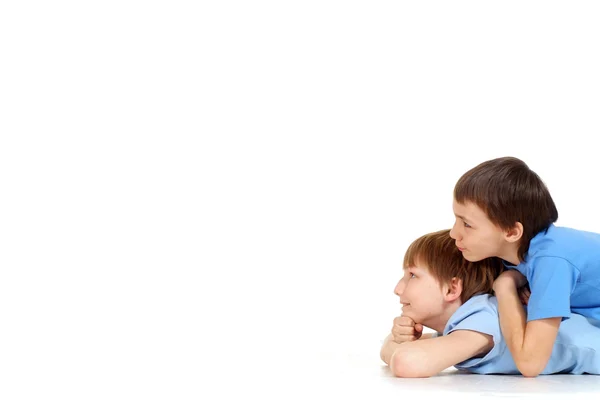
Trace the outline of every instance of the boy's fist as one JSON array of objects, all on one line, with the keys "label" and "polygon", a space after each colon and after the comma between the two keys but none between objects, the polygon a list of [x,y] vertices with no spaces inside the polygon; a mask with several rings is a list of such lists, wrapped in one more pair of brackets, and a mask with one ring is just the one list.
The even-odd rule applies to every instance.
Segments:
[{"label": "boy's fist", "polygon": [[522,287],[517,290],[518,294],[520,300],[523,305],[528,305],[529,299],[531,295],[531,293],[528,283],[527,285]]},{"label": "boy's fist", "polygon": [[414,322],[411,318],[405,316],[395,317],[393,324],[392,333],[394,342],[399,343],[416,340],[420,338],[422,334],[423,330],[423,325]]}]

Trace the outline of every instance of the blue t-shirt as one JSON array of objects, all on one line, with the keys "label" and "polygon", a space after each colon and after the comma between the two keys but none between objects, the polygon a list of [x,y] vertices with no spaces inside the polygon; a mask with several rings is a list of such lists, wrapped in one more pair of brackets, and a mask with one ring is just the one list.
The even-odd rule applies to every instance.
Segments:
[{"label": "blue t-shirt", "polygon": [[[495,345],[485,356],[468,359],[454,366],[458,369],[480,374],[520,374],[514,362],[511,354],[501,334],[498,316],[497,301],[495,297],[488,295],[477,295],[465,302],[451,317],[444,330],[443,335],[447,335],[457,330],[469,330],[491,335]],[[600,321],[589,319],[577,314],[571,313],[570,318],[561,323],[551,356],[542,374],[566,373],[573,374],[600,374]]]},{"label": "blue t-shirt", "polygon": [[531,290],[531,295],[528,305],[528,321],[556,317],[569,318],[571,312],[579,314],[589,318],[600,320],[600,234],[551,225],[547,231],[542,231],[531,240],[529,249],[523,262],[516,266],[505,263],[506,267],[516,269],[527,277]]}]

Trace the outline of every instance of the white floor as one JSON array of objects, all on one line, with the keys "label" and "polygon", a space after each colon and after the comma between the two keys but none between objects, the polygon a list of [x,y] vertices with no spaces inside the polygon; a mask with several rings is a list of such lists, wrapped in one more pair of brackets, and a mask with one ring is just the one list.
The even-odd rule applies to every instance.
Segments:
[{"label": "white floor", "polygon": [[368,345],[346,351],[336,346],[331,350],[326,350],[327,345],[318,346],[286,345],[281,341],[261,355],[259,349],[240,350],[237,360],[232,359],[229,367],[223,366],[212,371],[216,380],[212,382],[217,390],[210,393],[219,393],[219,398],[229,398],[255,396],[262,398],[309,399],[403,399],[412,398],[421,399],[446,397],[473,398],[542,398],[597,399],[600,395],[600,376],[584,375],[564,375],[542,376],[532,379],[519,376],[481,375],[464,373],[451,368],[434,377],[421,379],[407,379],[394,377],[386,366],[379,360],[378,343],[374,341]]},{"label": "white floor", "polygon": [[418,397],[433,398],[441,395],[464,398],[499,397],[524,398],[563,398],[567,397],[571,399],[596,398],[600,395],[600,376],[584,375],[579,376],[565,375],[542,376],[534,379],[528,379],[520,376],[482,375],[463,373],[451,368],[434,377],[422,379],[407,379],[394,377],[389,370],[378,358],[378,352],[350,351],[346,353],[334,351],[335,352],[311,352],[289,356],[288,361],[275,364],[270,367],[264,366],[248,372],[249,387],[242,386],[233,390],[244,390],[251,389],[268,397],[280,395],[284,398],[358,398],[370,399]]}]

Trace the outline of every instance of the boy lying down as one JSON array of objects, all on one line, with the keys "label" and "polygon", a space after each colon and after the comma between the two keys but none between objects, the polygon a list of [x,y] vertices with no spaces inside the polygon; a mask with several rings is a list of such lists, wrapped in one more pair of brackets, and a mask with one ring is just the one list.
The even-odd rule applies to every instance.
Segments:
[{"label": "boy lying down", "polygon": [[[385,340],[380,353],[382,360],[389,365],[394,375],[400,377],[430,377],[452,366],[458,369],[480,374],[520,374],[505,343],[500,329],[496,300],[492,293],[493,280],[503,271],[500,259],[487,259],[477,262],[466,261],[449,235],[449,229],[422,236],[410,245],[404,257],[404,275],[393,292],[399,296],[402,307],[402,316],[395,318],[392,332]],[[573,312],[569,318],[562,320],[550,360],[541,374],[565,373],[570,374],[600,374],[600,321],[586,318]],[[423,326],[433,329],[437,333],[423,334]]]}]

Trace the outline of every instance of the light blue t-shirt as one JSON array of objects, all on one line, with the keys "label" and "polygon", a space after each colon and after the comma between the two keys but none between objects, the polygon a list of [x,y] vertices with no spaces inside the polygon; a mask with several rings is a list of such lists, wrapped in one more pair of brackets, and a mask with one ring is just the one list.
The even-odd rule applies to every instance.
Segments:
[{"label": "light blue t-shirt", "polygon": [[[480,374],[520,374],[514,362],[511,354],[501,334],[498,316],[497,301],[495,297],[488,295],[477,295],[465,302],[452,316],[445,327],[443,335],[447,335],[457,330],[469,330],[484,333],[493,337],[494,346],[485,356],[472,358],[454,366],[458,369]],[[566,373],[573,374],[600,374],[600,322],[571,312],[568,319],[561,322],[551,356],[542,374]]]},{"label": "light blue t-shirt", "polygon": [[556,317],[568,318],[572,312],[600,321],[600,234],[551,225],[547,231],[542,231],[531,240],[529,249],[525,257],[525,261],[516,266],[505,263],[506,267],[516,269],[527,277],[531,290],[531,295],[528,305],[528,321]]}]

